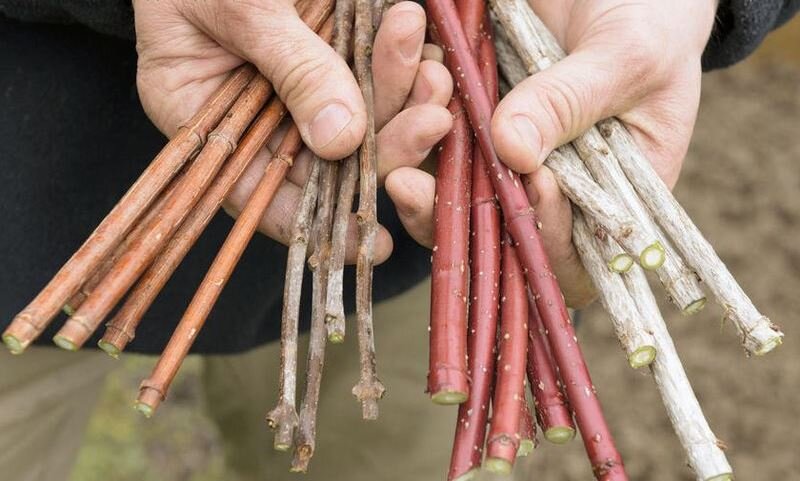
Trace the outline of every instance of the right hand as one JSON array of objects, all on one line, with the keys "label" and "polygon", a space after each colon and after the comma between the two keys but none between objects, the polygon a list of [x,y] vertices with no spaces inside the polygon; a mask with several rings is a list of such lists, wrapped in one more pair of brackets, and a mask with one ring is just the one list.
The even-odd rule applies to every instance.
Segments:
[{"label": "right hand", "polygon": [[133,0],[139,60],[137,83],[142,104],[149,117],[164,134],[170,136],[203,105],[235,67],[250,61],[273,85],[277,94],[287,106],[299,128],[305,142],[316,154],[327,159],[340,159],[352,153],[360,144],[366,130],[366,112],[360,90],[346,62],[301,20],[291,0]]}]

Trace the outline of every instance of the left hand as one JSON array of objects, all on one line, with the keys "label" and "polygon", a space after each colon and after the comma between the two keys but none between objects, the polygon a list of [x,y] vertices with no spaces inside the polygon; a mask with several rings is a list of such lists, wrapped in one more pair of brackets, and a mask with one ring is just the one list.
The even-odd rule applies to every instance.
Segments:
[{"label": "left hand", "polygon": [[[532,76],[515,87],[499,104],[492,121],[492,137],[500,159],[515,171],[531,174],[531,183],[525,187],[543,225],[542,234],[550,260],[569,305],[579,308],[594,299],[594,292],[571,241],[571,204],[560,191],[550,170],[541,164],[553,149],[571,140],[602,119],[615,115],[625,122],[663,180],[671,187],[676,183],[694,126],[700,96],[701,56],[711,32],[718,0],[678,0],[671,2],[656,0],[566,0],[560,1],[530,0],[533,8],[569,53],[567,57],[547,70]],[[428,246],[432,244],[432,225],[435,184],[433,177],[421,171],[405,168],[393,172],[387,180],[387,188],[403,217],[405,225],[418,241]]]}]

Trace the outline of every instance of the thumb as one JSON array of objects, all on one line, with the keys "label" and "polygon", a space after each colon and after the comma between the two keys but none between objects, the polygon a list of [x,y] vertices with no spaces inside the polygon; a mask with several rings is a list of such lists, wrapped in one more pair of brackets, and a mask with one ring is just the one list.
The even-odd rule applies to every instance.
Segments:
[{"label": "thumb", "polygon": [[643,87],[636,85],[637,68],[625,69],[619,65],[619,57],[612,63],[609,55],[599,49],[587,49],[572,54],[551,67],[532,76],[517,85],[499,104],[492,121],[492,136],[498,155],[511,168],[522,173],[530,173],[541,165],[553,149],[575,138],[600,120],[626,110],[641,94]]},{"label": "thumb", "polygon": [[[287,106],[306,144],[319,156],[328,159],[341,159],[352,153],[362,141],[366,128],[366,113],[363,98],[357,83],[346,62],[299,17],[291,2],[282,1],[262,2],[244,2],[229,0],[217,3],[221,10],[206,23],[223,42],[254,64],[273,85],[277,94]],[[308,2],[306,9],[319,8],[324,9],[325,2]]]}]

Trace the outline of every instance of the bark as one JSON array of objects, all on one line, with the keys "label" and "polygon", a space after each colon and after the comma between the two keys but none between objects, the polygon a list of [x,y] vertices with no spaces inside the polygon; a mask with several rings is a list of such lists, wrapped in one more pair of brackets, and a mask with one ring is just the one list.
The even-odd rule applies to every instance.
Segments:
[{"label": "bark", "polygon": [[760,313],[706,239],[655,172],[636,146],[631,136],[620,122],[613,120],[601,123],[601,132],[618,155],[620,162],[642,199],[691,266],[705,283],[738,331],[744,347],[749,354],[764,355],[782,343],[783,333],[767,317]]},{"label": "bark", "polygon": [[275,194],[302,145],[302,139],[295,125],[286,134],[271,161],[267,166],[263,177],[252,193],[183,316],[149,378],[142,382],[136,408],[146,416],[150,416],[165,397],[169,387],[198,333],[216,302]]},{"label": "bark", "polygon": [[64,265],[31,303],[20,312],[3,334],[3,340],[12,353],[20,353],[41,334],[68,300],[80,287],[120,242],[170,181],[180,170],[187,160],[197,153],[204,143],[208,132],[216,126],[234,103],[255,74],[253,66],[245,65],[236,70],[211,98],[208,103],[187,122],[161,151],[119,202],[109,213],[85,242]]},{"label": "bark", "polygon": [[581,213],[574,208],[573,219],[573,241],[583,264],[599,293],[601,301],[612,322],[616,336],[622,346],[631,367],[638,368],[650,365],[657,356],[657,352],[652,334],[647,328],[642,315],[625,287],[622,277],[608,269],[600,250],[607,245],[602,238],[598,238],[590,229]]},{"label": "bark", "polygon": [[240,137],[267,100],[272,91],[271,85],[261,76],[257,76],[249,84],[226,116],[215,130],[208,135],[208,141],[187,171],[173,195],[168,199],[161,215],[150,224],[144,233],[117,262],[82,305],[56,334],[54,341],[58,346],[68,350],[77,350],[84,344],[161,251],[210,185],[228,156],[233,152]]},{"label": "bark", "polygon": [[[500,214],[491,182],[480,150],[476,145],[473,149],[472,178],[470,261],[470,287],[469,326],[467,336],[467,367],[470,380],[469,397],[459,408],[448,477],[452,481],[465,481],[473,477],[482,464],[495,366],[501,260],[500,251]],[[484,84],[496,103],[497,97],[497,67],[489,32],[482,23],[478,28],[482,33],[479,56]],[[472,9],[483,9],[485,3],[473,0],[468,11],[472,15],[464,16],[464,24],[472,32],[475,26],[470,27],[469,19],[478,17]]]},{"label": "bark", "polygon": [[528,342],[528,306],[525,280],[521,266],[513,248],[511,239],[507,237],[502,250],[501,299],[500,307],[501,313],[496,370],[496,379],[492,404],[492,416],[487,441],[485,466],[487,470],[497,473],[510,474],[520,446],[521,436],[520,431],[522,412],[526,407],[525,388],[525,371]]},{"label": "bark", "polygon": [[571,413],[562,390],[563,386],[557,374],[548,344],[546,332],[533,299],[529,295],[529,309],[528,332],[529,340],[527,364],[527,378],[533,398],[538,423],[542,429],[545,439],[556,444],[563,444],[573,439],[575,435],[575,430]]},{"label": "bark", "polygon": [[728,481],[733,479],[732,469],[722,449],[723,443],[719,441],[711,430],[684,370],[655,299],[642,270],[635,266],[623,278],[632,298],[648,323],[648,327],[653,334],[658,354],[650,368],[670,420],[681,444],[687,455],[688,463],[699,481]]},{"label": "bark", "polygon": [[292,472],[306,472],[315,448],[317,415],[326,344],[325,313],[325,304],[331,231],[333,218],[333,205],[336,195],[337,164],[316,159],[319,165],[319,195],[317,199],[317,214],[316,218],[314,252],[309,261],[309,265],[313,273],[312,304],[312,319],[306,375],[305,392],[300,411],[298,427],[295,439],[295,449],[291,467]]},{"label": "bark", "polygon": [[374,98],[371,68],[371,56],[374,34],[371,0],[356,0],[355,27],[355,70],[366,106],[367,116],[367,129],[360,151],[360,183],[359,206],[357,216],[359,231],[356,289],[356,308],[361,369],[360,378],[352,391],[355,397],[361,402],[363,419],[374,420],[378,415],[378,400],[383,396],[385,388],[377,377],[372,312],[372,286],[375,240],[378,228],[376,206],[377,177],[374,110]]},{"label": "bark", "polygon": [[469,383],[467,372],[467,327],[469,284],[469,244],[471,180],[470,175],[472,146],[469,125],[458,98],[454,97],[451,101],[449,107],[454,119],[453,129],[443,140],[440,147],[436,172],[436,192],[434,204],[434,231],[432,261],[429,368],[427,389],[433,401],[438,404],[460,404],[468,399]]},{"label": "bark", "polygon": [[278,99],[273,99],[269,106],[262,111],[250,127],[211,185],[161,253],[139,280],[120,309],[106,326],[106,331],[98,345],[111,356],[117,357],[134,338],[136,329],[143,317],[167,282],[218,211],[222,202],[254,157],[263,147],[276,129],[286,112],[284,104]]},{"label": "bark", "polygon": [[293,443],[294,431],[298,422],[296,407],[298,332],[302,286],[305,264],[311,232],[318,192],[320,163],[314,161],[310,174],[306,181],[301,202],[295,214],[295,219],[287,257],[287,266],[284,286],[283,309],[281,327],[281,349],[279,383],[279,398],[276,406],[267,416],[267,424],[275,431],[274,448],[280,451],[287,451]]}]

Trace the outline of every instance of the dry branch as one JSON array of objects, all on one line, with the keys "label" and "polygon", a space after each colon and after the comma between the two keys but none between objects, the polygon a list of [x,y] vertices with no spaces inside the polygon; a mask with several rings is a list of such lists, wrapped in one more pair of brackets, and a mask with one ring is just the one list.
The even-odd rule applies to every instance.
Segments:
[{"label": "dry branch", "polygon": [[634,369],[650,365],[657,356],[652,334],[647,330],[645,321],[627,291],[621,277],[607,268],[601,248],[608,246],[604,239],[596,237],[597,233],[592,231],[579,211],[573,210],[573,241],[583,263],[600,295],[602,303],[612,322],[616,336],[625,351],[628,362]]},{"label": "dry branch", "polygon": [[371,58],[374,35],[373,16],[371,0],[356,0],[355,23],[355,71],[365,101],[367,113],[367,129],[360,151],[360,183],[359,206],[357,214],[359,237],[356,276],[356,308],[361,370],[359,382],[353,387],[353,394],[362,404],[362,418],[370,420],[376,419],[378,415],[378,401],[383,395],[385,388],[377,377],[372,312],[372,285],[375,241],[378,229],[377,218],[377,165],[375,135],[374,98],[371,67]]}]

